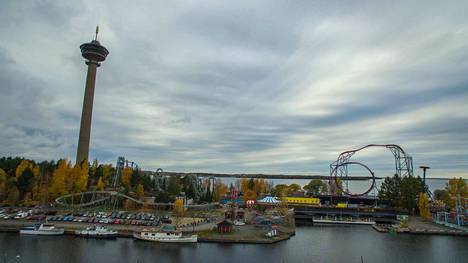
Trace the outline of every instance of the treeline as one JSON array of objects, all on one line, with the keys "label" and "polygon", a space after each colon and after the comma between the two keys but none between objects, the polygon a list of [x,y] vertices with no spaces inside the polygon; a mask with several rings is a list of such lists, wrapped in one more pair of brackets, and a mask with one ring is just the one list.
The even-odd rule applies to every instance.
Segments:
[{"label": "treeline", "polygon": [[217,179],[212,186],[210,180],[204,180],[201,184],[197,176],[171,177],[147,174],[127,166],[123,169],[117,185],[113,186],[113,179],[117,169],[110,164],[99,164],[96,159],[91,163],[84,161],[80,164],[73,165],[66,159],[39,162],[19,157],[1,157],[0,162],[0,204],[11,205],[30,205],[47,204],[54,201],[58,197],[68,194],[97,190],[102,190],[110,188],[121,191],[137,198],[148,196],[154,197],[156,202],[172,202],[183,193],[189,198],[197,202],[210,202],[217,201],[228,192],[227,186]]},{"label": "treeline", "polygon": [[[423,204],[428,202],[430,193],[427,186],[420,177],[399,177],[397,174],[392,177],[387,177],[382,184],[378,196],[381,201],[386,201],[390,206],[404,208],[413,213],[420,212],[421,208]],[[434,191],[432,206],[445,209],[450,209],[455,208],[457,197],[461,200],[464,198],[468,198],[468,188],[464,179],[460,178],[459,179],[453,178],[446,185],[445,189],[439,189]]]},{"label": "treeline", "polygon": [[58,197],[67,194],[85,191],[91,188],[103,188],[110,185],[114,172],[114,168],[109,164],[99,164],[95,160],[91,165],[86,161],[81,164],[72,165],[67,159],[61,159],[57,161],[47,161],[37,162],[28,159],[16,157],[4,157],[0,159],[0,204],[16,205],[20,204],[27,205],[45,204],[54,200]]}]

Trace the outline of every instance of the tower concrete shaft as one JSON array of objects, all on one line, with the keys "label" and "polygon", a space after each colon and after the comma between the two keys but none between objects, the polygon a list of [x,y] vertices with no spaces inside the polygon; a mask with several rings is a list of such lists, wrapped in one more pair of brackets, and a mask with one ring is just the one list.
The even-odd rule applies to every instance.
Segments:
[{"label": "tower concrete shaft", "polygon": [[86,63],[88,66],[84,98],[82,112],[78,145],[76,159],[76,164],[81,164],[84,160],[88,160],[89,149],[91,128],[94,93],[97,68],[100,66],[100,62],[104,62],[109,52],[109,51],[97,41],[98,28],[97,26],[95,39],[88,43],[83,43],[80,47],[81,52],[83,57],[87,60]]},{"label": "tower concrete shaft", "polygon": [[85,93],[83,103],[82,113],[81,120],[79,138],[77,151],[76,162],[79,165],[83,160],[88,159],[89,148],[90,140],[91,126],[94,96],[95,84],[97,68],[100,64],[89,60],[86,64],[88,65],[87,76],[86,80]]}]

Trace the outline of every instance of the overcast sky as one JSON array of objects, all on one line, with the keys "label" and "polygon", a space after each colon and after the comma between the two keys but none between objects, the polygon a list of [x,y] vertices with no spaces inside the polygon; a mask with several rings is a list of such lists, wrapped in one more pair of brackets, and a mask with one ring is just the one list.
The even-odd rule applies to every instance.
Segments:
[{"label": "overcast sky", "polygon": [[[428,165],[433,168],[428,172],[432,177],[468,176],[468,1],[382,2],[378,1],[123,1],[28,1],[2,0],[0,12],[0,156],[21,156],[38,160],[64,158],[75,159],[86,73],[86,67],[78,46],[92,39],[96,23],[100,26],[99,41],[111,51],[108,58],[98,70],[92,125],[90,158],[115,163],[118,156],[124,156],[146,169],[162,168],[171,171],[295,173],[328,173],[330,165],[340,152],[373,143],[401,145],[414,159],[414,166]],[[355,156],[355,161],[363,161],[381,175],[392,175],[392,154],[384,149],[374,149]]]}]

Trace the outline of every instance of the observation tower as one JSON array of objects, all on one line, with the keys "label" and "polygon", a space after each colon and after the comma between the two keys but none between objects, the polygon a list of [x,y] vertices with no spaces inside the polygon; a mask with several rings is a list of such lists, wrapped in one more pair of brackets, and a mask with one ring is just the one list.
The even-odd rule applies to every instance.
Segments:
[{"label": "observation tower", "polygon": [[99,27],[96,27],[96,32],[95,37],[91,42],[82,44],[80,47],[82,56],[86,59],[86,65],[88,66],[85,90],[82,112],[80,130],[76,159],[76,163],[80,164],[83,160],[88,159],[89,148],[91,127],[93,103],[97,68],[99,67],[101,62],[104,62],[109,52],[105,47],[101,45],[97,39]]}]

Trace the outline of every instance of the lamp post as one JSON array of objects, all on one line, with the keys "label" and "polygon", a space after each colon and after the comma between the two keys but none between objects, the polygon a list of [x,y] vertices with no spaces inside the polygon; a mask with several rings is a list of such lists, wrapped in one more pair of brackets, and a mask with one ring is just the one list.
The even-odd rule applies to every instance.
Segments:
[{"label": "lamp post", "polygon": [[426,175],[426,170],[430,169],[430,167],[428,166],[420,166],[420,167],[423,171],[423,181],[425,185]]}]

